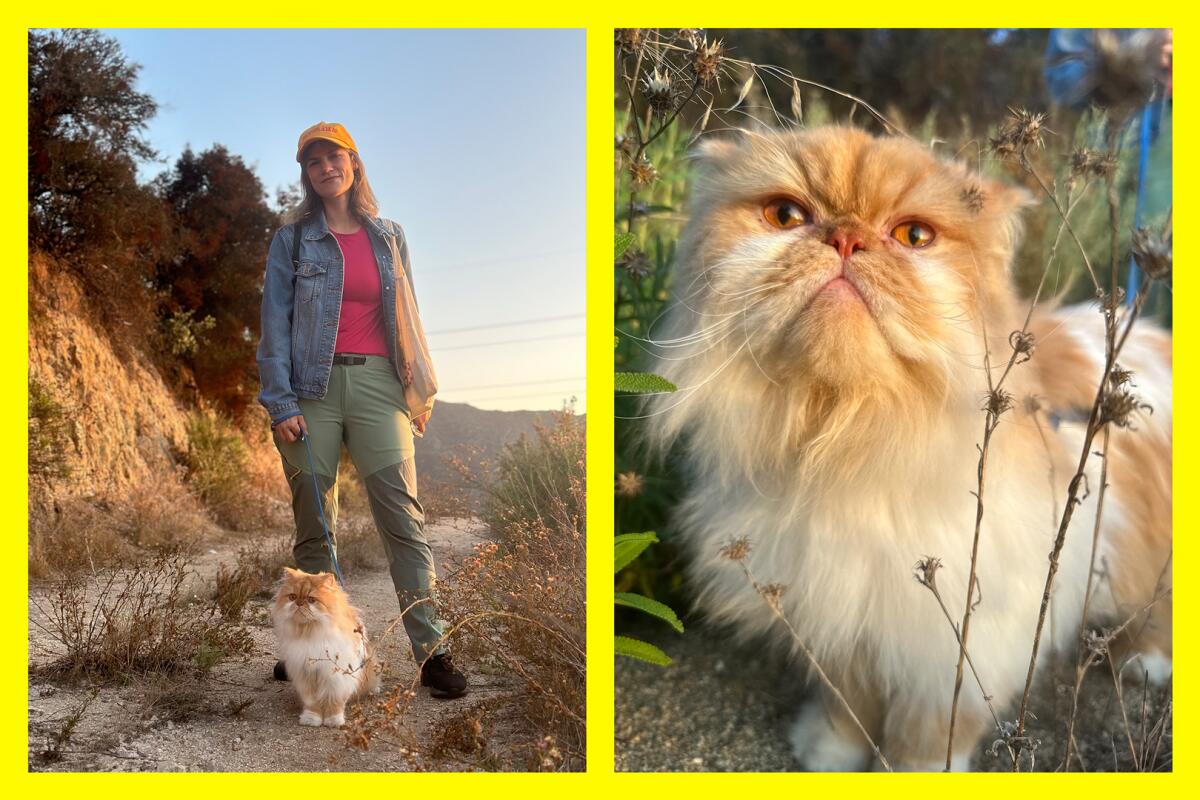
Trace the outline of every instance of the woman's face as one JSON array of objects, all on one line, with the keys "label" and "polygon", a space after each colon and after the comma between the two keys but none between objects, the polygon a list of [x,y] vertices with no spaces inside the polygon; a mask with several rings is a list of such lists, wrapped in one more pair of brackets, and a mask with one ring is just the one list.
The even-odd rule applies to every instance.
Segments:
[{"label": "woman's face", "polygon": [[349,151],[330,142],[320,140],[308,146],[303,155],[304,170],[315,192],[325,201],[340,196],[351,188],[354,178],[353,157]]}]

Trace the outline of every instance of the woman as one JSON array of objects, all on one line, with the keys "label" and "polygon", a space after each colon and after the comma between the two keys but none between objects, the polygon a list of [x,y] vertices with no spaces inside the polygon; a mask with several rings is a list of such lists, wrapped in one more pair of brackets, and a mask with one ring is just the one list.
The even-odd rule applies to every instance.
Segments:
[{"label": "woman", "polygon": [[[332,538],[337,517],[337,470],[343,441],[365,485],[372,514],[383,540],[407,632],[425,685],[439,698],[465,695],[468,683],[441,643],[442,631],[431,597],[435,566],[423,532],[423,510],[417,498],[413,437],[425,431],[435,388],[409,278],[407,246],[400,225],[377,217],[378,207],[353,139],[341,124],[320,122],[301,133],[297,148],[304,198],[292,221],[277,232],[268,252],[262,304],[262,330],[257,359],[262,390],[258,400],[266,407],[292,495],[297,532],[293,552],[298,568],[309,573],[333,571],[321,517],[322,507]],[[281,664],[276,665],[276,678],[287,679]],[[312,471],[303,436],[308,436]]]}]

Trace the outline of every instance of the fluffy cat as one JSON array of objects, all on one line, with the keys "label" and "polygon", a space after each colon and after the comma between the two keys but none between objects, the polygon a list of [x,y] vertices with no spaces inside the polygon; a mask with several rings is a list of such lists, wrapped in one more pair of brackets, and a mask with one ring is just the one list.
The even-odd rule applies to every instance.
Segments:
[{"label": "fluffy cat", "polygon": [[377,692],[379,688],[379,667],[369,642],[360,611],[349,604],[348,598],[331,573],[312,574],[285,567],[284,576],[276,597],[273,618],[280,658],[285,664],[288,676],[295,687],[303,706],[299,719],[301,725],[338,727],[344,724],[344,709],[347,702],[360,694]]},{"label": "fluffy cat", "polygon": [[[977,466],[988,385],[984,368],[985,336],[996,380],[1012,351],[1008,336],[1021,328],[1029,304],[1017,298],[1008,273],[1028,192],[977,176],[963,164],[944,162],[911,140],[831,127],[707,140],[699,150],[690,217],[680,242],[674,300],[662,331],[652,334],[664,353],[655,368],[682,389],[653,399],[646,410],[648,434],[662,450],[679,440],[689,481],[672,526],[690,553],[690,571],[702,610],[746,636],[793,640],[721,547],[744,535],[751,546],[743,562],[760,584],[784,584],[778,606],[896,769],[944,769],[958,646],[934,596],[914,580],[913,564],[926,555],[943,559],[936,582],[953,616],[963,612],[976,512]],[[1014,367],[1003,385],[1015,400],[990,441],[977,572],[982,600],[973,614],[968,648],[999,714],[1011,720],[1024,683],[1051,549],[1105,357],[1103,316],[1095,305],[1038,311],[1031,328],[1037,340],[1032,360]],[[1153,413],[1137,413],[1132,429],[1112,428],[1097,569],[1108,568],[1093,592],[1094,616],[1124,620],[1171,584],[1171,342],[1168,334],[1139,321],[1119,360]],[[1088,492],[1069,529],[1039,655],[1043,664],[1053,644],[1073,648],[1083,605],[1099,481],[1099,457],[1090,458]],[[799,762],[810,770],[860,770],[879,765],[840,705],[821,695],[801,710],[790,739]],[[959,698],[954,767],[962,770],[993,721],[968,671]],[[1134,626],[1145,666],[1162,674],[1170,671],[1171,627],[1169,598]]]}]

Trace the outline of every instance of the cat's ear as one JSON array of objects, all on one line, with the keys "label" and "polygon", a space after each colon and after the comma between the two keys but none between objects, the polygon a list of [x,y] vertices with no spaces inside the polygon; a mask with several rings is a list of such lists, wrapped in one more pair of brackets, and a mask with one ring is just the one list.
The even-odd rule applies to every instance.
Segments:
[{"label": "cat's ear", "polygon": [[1023,187],[992,179],[985,179],[980,182],[979,187],[981,210],[986,213],[1006,218],[1019,216],[1024,209],[1036,205],[1036,199],[1032,193]]},{"label": "cat's ear", "polygon": [[298,570],[285,566],[283,568],[283,579],[286,580],[290,578],[293,579],[302,576],[304,573]]},{"label": "cat's ear", "polygon": [[321,584],[328,587],[332,587],[336,586],[336,578],[335,574],[326,572],[327,573],[321,573]]},{"label": "cat's ear", "polygon": [[726,136],[707,135],[702,137],[693,150],[693,156],[700,164],[717,165],[724,164],[734,156],[740,148],[738,142]]},{"label": "cat's ear", "polygon": [[1036,200],[1033,194],[1023,187],[992,179],[982,179],[977,185],[976,194],[973,198],[969,196],[970,192],[964,193],[964,202],[975,205],[971,212],[993,221],[992,226],[1001,234],[1003,250],[1006,254],[1006,264],[1010,263],[1011,257],[1019,245],[1023,231],[1023,211],[1036,205]]}]

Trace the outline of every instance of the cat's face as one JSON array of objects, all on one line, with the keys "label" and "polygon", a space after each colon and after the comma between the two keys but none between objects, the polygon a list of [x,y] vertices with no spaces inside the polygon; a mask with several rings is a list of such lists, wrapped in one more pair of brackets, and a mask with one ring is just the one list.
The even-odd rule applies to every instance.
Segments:
[{"label": "cat's face", "polygon": [[276,615],[300,625],[327,622],[338,614],[347,604],[346,594],[337,584],[335,575],[328,573],[311,574],[285,567],[283,580],[276,596]]},{"label": "cat's face", "polygon": [[676,293],[708,325],[740,316],[746,345],[738,357],[755,360],[769,379],[782,385],[802,378],[833,386],[869,386],[921,375],[934,382],[943,379],[951,359],[982,361],[981,318],[1011,302],[1007,266],[1014,245],[1017,209],[1025,202],[1025,193],[978,177],[963,166],[940,161],[925,147],[904,138],[876,138],[853,128],[821,128],[807,131],[744,134],[737,140],[709,140],[703,147]]}]

